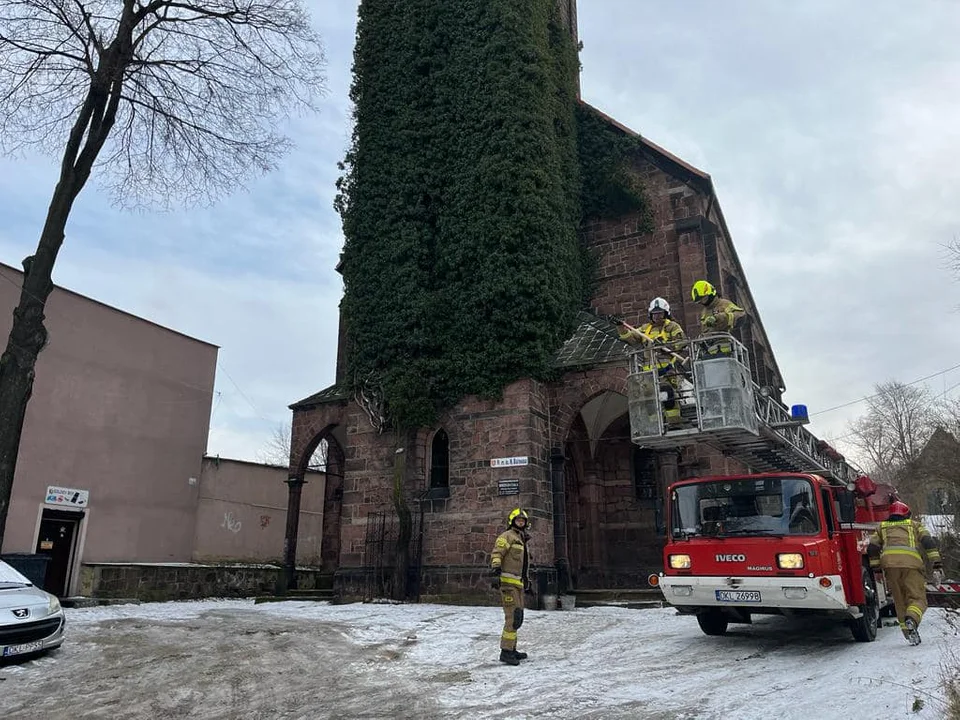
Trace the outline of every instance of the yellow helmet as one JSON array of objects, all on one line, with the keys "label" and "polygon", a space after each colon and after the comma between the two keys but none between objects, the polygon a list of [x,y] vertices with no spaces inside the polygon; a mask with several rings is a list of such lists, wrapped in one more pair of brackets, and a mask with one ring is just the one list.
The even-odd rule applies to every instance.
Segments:
[{"label": "yellow helmet", "polygon": [[699,280],[694,283],[691,293],[694,302],[700,302],[703,298],[716,296],[716,291],[710,283],[704,280]]},{"label": "yellow helmet", "polygon": [[512,526],[516,518],[521,517],[529,523],[529,517],[528,513],[524,510],[520,508],[516,508],[512,511],[511,511],[508,517],[508,528]]}]

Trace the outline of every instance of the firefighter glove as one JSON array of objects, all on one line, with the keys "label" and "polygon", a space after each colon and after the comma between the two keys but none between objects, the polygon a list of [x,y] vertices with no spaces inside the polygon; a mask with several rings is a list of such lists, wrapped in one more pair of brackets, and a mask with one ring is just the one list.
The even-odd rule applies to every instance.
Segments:
[{"label": "firefighter glove", "polygon": [[942,570],[938,568],[934,568],[932,574],[933,584],[937,586],[941,585],[943,577]]},{"label": "firefighter glove", "polygon": [[714,315],[709,315],[704,319],[703,324],[708,327],[712,327],[717,324],[717,319]]},{"label": "firefighter glove", "polygon": [[492,581],[491,579],[491,587],[495,589],[499,589],[500,583],[501,567],[496,567],[491,570]]}]

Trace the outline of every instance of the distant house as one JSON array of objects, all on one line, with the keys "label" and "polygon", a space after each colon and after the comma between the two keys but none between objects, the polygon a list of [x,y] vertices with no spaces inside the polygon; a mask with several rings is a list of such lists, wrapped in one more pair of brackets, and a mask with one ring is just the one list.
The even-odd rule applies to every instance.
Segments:
[{"label": "distant house", "polygon": [[906,470],[902,472],[898,480],[898,489],[915,514],[931,518],[930,523],[941,531],[956,526],[956,519],[960,512],[960,444],[954,435],[942,427],[937,427],[924,446],[916,461]]}]

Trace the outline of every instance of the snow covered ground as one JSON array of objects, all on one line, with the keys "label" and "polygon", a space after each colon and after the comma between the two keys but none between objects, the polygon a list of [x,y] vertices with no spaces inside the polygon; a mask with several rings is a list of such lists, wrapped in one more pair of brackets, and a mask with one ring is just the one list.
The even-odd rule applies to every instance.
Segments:
[{"label": "snow covered ground", "polygon": [[[288,719],[353,718],[482,719],[533,718],[763,720],[941,718],[945,713],[938,701],[941,663],[960,648],[960,640],[937,609],[930,610],[922,628],[923,645],[908,647],[896,628],[883,628],[874,644],[854,643],[846,627],[823,628],[812,622],[760,617],[754,625],[733,625],[727,637],[706,637],[692,618],[677,616],[672,609],[589,608],[566,612],[529,611],[520,633],[520,647],[531,655],[517,668],[497,662],[501,611],[492,607],[291,602],[270,604],[226,600],[118,606],[68,610],[67,640],[60,652],[0,668],[0,717],[14,719],[105,718]],[[924,708],[912,710],[918,697]]]}]

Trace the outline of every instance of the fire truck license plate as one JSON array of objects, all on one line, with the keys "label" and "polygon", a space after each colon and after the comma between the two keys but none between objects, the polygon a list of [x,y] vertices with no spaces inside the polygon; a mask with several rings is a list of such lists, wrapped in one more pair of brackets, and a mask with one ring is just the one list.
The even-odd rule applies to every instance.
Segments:
[{"label": "fire truck license plate", "polygon": [[722,590],[716,590],[716,600],[723,602],[761,602],[761,597],[760,592],[756,591],[744,591]]}]

